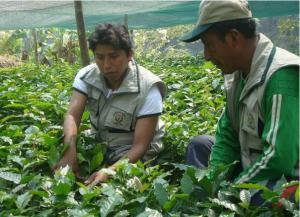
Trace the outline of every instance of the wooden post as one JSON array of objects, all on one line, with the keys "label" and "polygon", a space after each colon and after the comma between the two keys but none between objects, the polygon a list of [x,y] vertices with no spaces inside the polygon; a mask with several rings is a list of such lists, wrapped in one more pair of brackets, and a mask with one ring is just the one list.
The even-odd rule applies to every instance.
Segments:
[{"label": "wooden post", "polygon": [[35,27],[32,31],[34,42],[34,47],[35,61],[36,65],[39,66],[39,60],[38,53],[38,49],[37,34]]},{"label": "wooden post", "polygon": [[125,14],[124,19],[124,24],[128,31],[128,16],[129,15]]},{"label": "wooden post", "polygon": [[133,35],[133,30],[131,30],[133,29],[129,30],[128,23],[128,16],[129,15],[125,14],[124,19],[124,24],[126,27],[129,33],[130,39],[132,44],[132,48],[135,49],[135,45]]},{"label": "wooden post", "polygon": [[82,8],[82,4],[81,0],[74,0],[75,13],[77,26],[77,30],[79,41],[80,49],[82,64],[84,66],[89,65],[90,62],[88,53],[87,42],[86,38],[84,21],[83,16]]}]

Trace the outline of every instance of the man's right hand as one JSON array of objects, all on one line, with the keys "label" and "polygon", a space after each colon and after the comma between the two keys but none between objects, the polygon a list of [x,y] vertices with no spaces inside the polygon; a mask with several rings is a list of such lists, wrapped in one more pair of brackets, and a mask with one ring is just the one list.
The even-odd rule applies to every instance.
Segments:
[{"label": "man's right hand", "polygon": [[76,177],[77,178],[81,180],[83,178],[80,175],[79,167],[77,162],[76,151],[71,148],[69,148],[65,153],[63,157],[61,158],[57,164],[53,166],[52,170],[55,171],[60,168],[63,167],[67,166],[66,165],[70,166]]},{"label": "man's right hand", "polygon": [[78,180],[84,180],[80,177],[79,168],[77,161],[76,143],[78,131],[82,115],[84,111],[87,100],[87,96],[86,96],[80,92],[76,91],[73,91],[67,114],[66,114],[63,126],[64,142],[64,144],[68,144],[68,148],[65,152],[63,156],[60,160],[53,168],[53,170],[56,170],[64,166],[69,165],[72,169],[75,174],[76,178],[80,179]]}]

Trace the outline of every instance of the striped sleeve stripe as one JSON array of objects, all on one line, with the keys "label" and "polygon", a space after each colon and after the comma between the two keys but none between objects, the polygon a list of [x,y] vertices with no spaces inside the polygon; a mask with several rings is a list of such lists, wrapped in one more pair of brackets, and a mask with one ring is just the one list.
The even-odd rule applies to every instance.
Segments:
[{"label": "striped sleeve stripe", "polygon": [[[272,143],[275,147],[277,135],[279,123],[281,109],[282,95],[278,95],[278,100],[276,112],[276,124],[274,130],[272,142],[271,145]],[[270,143],[269,140],[268,142]]]},{"label": "striped sleeve stripe", "polygon": [[271,135],[273,131],[272,131],[274,127],[275,119],[276,115],[275,112],[276,114],[277,99],[277,95],[273,95],[273,99],[272,110],[272,114],[271,123],[270,130],[267,136],[266,140],[269,142],[270,142]]},{"label": "striped sleeve stripe", "polygon": [[282,97],[282,95],[274,95],[273,98],[272,111],[271,124],[270,129],[267,136],[267,141],[270,145],[270,147],[266,150],[265,155],[260,161],[253,165],[249,172],[240,178],[237,182],[237,183],[241,183],[245,182],[249,180],[259,173],[262,169],[266,168],[267,164],[272,157],[274,156],[275,152],[275,147],[278,128],[280,116]]}]

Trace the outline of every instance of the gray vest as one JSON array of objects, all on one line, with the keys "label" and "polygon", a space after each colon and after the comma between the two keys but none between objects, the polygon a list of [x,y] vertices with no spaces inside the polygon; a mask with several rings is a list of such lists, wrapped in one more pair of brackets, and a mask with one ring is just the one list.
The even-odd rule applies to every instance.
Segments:
[{"label": "gray vest", "polygon": [[[114,162],[124,155],[131,148],[137,119],[136,120],[137,113],[143,105],[151,87],[154,85],[158,86],[162,96],[164,98],[166,91],[166,87],[159,77],[155,75],[146,69],[130,61],[126,75],[120,87],[117,91],[113,92],[111,96],[107,98],[108,91],[109,91],[104,78],[102,74],[95,63],[87,67],[87,72],[80,78],[88,85],[88,97],[87,108],[90,114],[90,121],[92,126],[92,130],[95,136],[98,141],[106,143],[112,151],[108,157],[108,160]],[[164,134],[164,124],[160,118],[155,130],[155,134],[149,148],[142,160],[147,160],[158,154],[163,149],[162,138]]]},{"label": "gray vest", "polygon": [[[262,100],[267,83],[272,74],[284,67],[289,66],[295,66],[299,67],[300,61],[299,57],[285,50],[274,46],[272,42],[267,37],[260,33],[260,38],[252,60],[251,69],[239,99],[239,106],[237,106],[235,100],[238,86],[241,80],[241,72],[235,72],[230,83],[230,86],[227,90],[227,106],[231,122],[235,131],[239,137],[239,143],[240,141],[243,169],[251,165],[256,161],[258,156],[263,152],[263,142],[261,138],[259,126],[263,126],[264,121],[264,117],[262,113]],[[239,120],[238,118],[236,114],[239,114]]]}]

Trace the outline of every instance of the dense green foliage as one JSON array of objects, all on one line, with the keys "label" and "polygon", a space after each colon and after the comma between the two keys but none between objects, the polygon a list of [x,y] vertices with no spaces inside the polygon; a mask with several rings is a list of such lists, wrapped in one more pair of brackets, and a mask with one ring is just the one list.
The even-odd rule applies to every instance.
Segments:
[{"label": "dense green foliage", "polygon": [[[65,148],[62,143],[62,127],[63,117],[67,107],[71,91],[71,86],[78,66],[71,66],[64,64],[38,68],[29,64],[19,68],[0,70],[0,79],[2,84],[0,90],[0,216],[126,216],[173,216],[292,216],[298,214],[299,191],[296,195],[296,204],[283,199],[279,199],[285,179],[273,192],[259,185],[246,184],[237,186],[226,181],[226,172],[230,166],[220,165],[220,168],[201,170],[181,164],[184,158],[185,148],[190,137],[201,134],[213,134],[217,120],[221,112],[224,102],[224,97],[222,91],[222,79],[219,72],[210,63],[204,63],[201,58],[185,58],[176,60],[142,59],[137,61],[161,76],[166,83],[169,89],[165,104],[163,118],[166,124],[165,150],[159,158],[160,164],[154,167],[146,166],[141,163],[131,164],[124,161],[109,182],[90,189],[76,179],[69,168],[65,167],[53,174],[51,168],[59,158]],[[85,112],[81,126],[81,134],[78,140],[78,157],[82,173],[86,178],[95,170],[100,168],[103,160],[104,149],[101,144],[96,144],[84,133],[89,127],[88,116]],[[250,199],[251,189],[257,189],[262,190],[266,199],[274,204],[281,202],[280,206],[275,206],[271,209],[264,207],[250,207]]]},{"label": "dense green foliage", "polygon": [[206,134],[213,135],[218,118],[221,114],[224,104],[223,79],[220,72],[212,64],[203,61],[202,57],[188,57],[190,58],[173,59],[169,59],[162,61],[158,59],[142,60],[138,61],[142,65],[159,75],[167,85],[168,89],[168,93],[164,105],[164,113],[162,117],[166,124],[166,132],[165,141],[166,151],[163,153],[164,157],[169,157],[168,161],[177,162],[182,159],[185,152],[185,148],[190,138],[194,136]]}]

